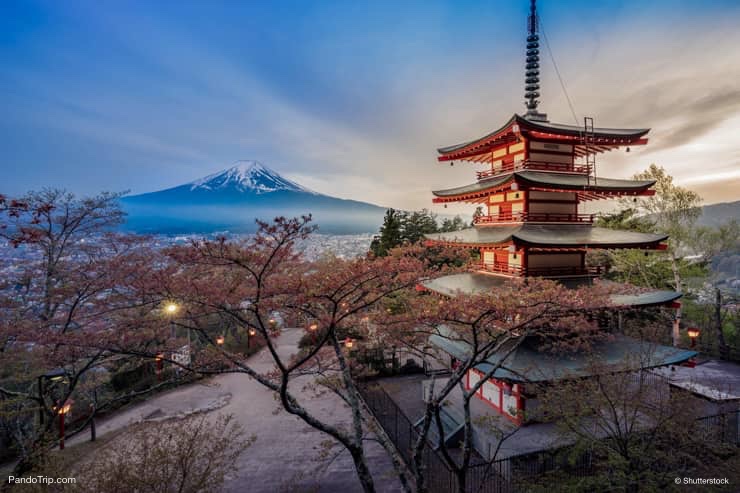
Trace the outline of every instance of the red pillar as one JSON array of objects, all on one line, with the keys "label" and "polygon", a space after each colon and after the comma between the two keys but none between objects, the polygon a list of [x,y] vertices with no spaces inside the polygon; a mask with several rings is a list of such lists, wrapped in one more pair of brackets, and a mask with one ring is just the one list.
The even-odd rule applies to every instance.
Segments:
[{"label": "red pillar", "polygon": [[60,450],[64,450],[64,446],[65,426],[65,413],[63,412],[59,412],[59,417],[60,437],[59,446]]}]

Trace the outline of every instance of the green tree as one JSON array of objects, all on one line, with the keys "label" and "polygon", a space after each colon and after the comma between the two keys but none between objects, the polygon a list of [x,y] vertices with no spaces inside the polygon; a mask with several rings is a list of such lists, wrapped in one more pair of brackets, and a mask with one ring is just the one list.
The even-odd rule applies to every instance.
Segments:
[{"label": "green tree", "polygon": [[438,228],[435,215],[425,208],[420,211],[415,211],[407,214],[403,217],[402,228],[402,239],[411,243],[415,243],[422,239],[425,234],[433,233],[437,232]]},{"label": "green tree", "polygon": [[470,225],[473,226],[475,225],[477,219],[480,217],[485,215],[484,213],[483,206],[477,206],[473,214],[472,220]]},{"label": "green tree", "polygon": [[405,213],[391,208],[386,211],[383,224],[380,229],[380,234],[373,239],[370,248],[371,252],[377,257],[386,256],[391,249],[401,245],[403,241],[403,226]]},{"label": "green tree", "polygon": [[453,219],[446,218],[444,219],[441,226],[439,230],[441,232],[451,232],[458,231],[469,227],[465,220],[463,220],[461,216],[457,215]]},{"label": "green tree", "polygon": [[[651,231],[669,235],[666,260],[670,270],[670,278],[663,278],[666,284],[678,292],[685,292],[685,270],[691,265],[683,258],[690,253],[695,245],[696,233],[696,222],[701,214],[701,198],[697,193],[675,184],[672,177],[663,168],[651,163],[648,169],[633,176],[635,180],[654,180],[655,194],[651,196],[619,199],[623,211],[600,221],[609,225],[642,231]],[[649,256],[643,257],[642,265],[635,252],[619,252],[610,254],[613,265],[626,264],[630,266],[630,271],[639,273],[645,283],[656,283],[655,279],[650,281],[643,271],[649,269],[662,268],[662,261],[656,261]],[[680,338],[681,309],[678,307],[672,333],[674,346],[679,344]],[[648,226],[654,223],[654,229]],[[658,285],[663,283],[657,279]]]}]

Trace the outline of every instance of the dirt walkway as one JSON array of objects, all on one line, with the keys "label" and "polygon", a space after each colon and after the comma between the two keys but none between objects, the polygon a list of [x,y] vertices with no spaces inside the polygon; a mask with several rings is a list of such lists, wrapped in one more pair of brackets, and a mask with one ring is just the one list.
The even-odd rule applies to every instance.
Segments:
[{"label": "dirt walkway", "polygon": [[[192,384],[161,394],[99,422],[97,427],[99,436],[121,429],[133,422],[182,416],[196,412],[208,412],[213,419],[220,414],[233,414],[249,435],[257,436],[256,442],[241,455],[234,471],[227,477],[224,492],[264,493],[313,491],[331,493],[362,492],[350,456],[336,444],[329,446],[332,453],[325,456],[318,455],[332,442],[328,436],[315,430],[296,417],[281,410],[274,394],[244,374],[227,374],[214,377],[203,383]],[[302,377],[291,382],[290,388],[304,406],[321,419],[329,420],[335,425],[349,423],[350,413],[338,397],[332,393],[317,397],[303,388],[309,379]],[[398,492],[401,488],[394,476],[391,463],[384,451],[376,442],[368,442],[367,447],[370,465],[379,492]],[[288,328],[275,342],[280,355],[287,359],[295,350],[302,331]],[[264,350],[250,358],[250,365],[259,372],[266,372],[272,368],[269,354]],[[88,440],[90,435],[84,432],[69,441],[70,444]]]}]

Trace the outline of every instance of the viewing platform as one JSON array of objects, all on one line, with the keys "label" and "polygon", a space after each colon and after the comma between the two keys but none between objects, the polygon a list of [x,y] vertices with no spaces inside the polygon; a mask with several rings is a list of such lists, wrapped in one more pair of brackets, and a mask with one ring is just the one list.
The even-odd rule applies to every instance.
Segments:
[{"label": "viewing platform", "polygon": [[501,174],[524,170],[532,170],[565,173],[571,173],[587,175],[591,173],[592,169],[590,166],[583,164],[561,163],[532,160],[528,159],[526,160],[513,162],[494,166],[492,169],[477,172],[477,180],[483,180]]},{"label": "viewing platform", "polygon": [[511,212],[513,213],[502,213],[494,215],[484,215],[475,217],[473,223],[477,226],[504,224],[523,222],[571,223],[578,223],[593,224],[595,218],[595,214],[589,214],[547,213]]},{"label": "viewing platform", "polygon": [[540,267],[542,268],[526,268],[519,265],[494,263],[494,264],[481,262],[476,265],[477,270],[520,277],[555,277],[578,276],[598,276],[602,274],[603,270],[601,266],[586,267],[576,266]]}]

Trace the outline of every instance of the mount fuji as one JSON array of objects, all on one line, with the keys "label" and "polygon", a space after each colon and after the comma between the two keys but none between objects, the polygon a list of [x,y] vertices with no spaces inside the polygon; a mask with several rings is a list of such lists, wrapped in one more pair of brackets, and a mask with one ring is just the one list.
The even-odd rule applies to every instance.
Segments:
[{"label": "mount fuji", "polygon": [[128,216],[125,229],[145,233],[204,233],[218,231],[228,231],[237,233],[250,232],[256,230],[255,219],[270,220],[277,216],[293,217],[312,213],[314,222],[322,233],[351,234],[377,231],[385,212],[384,208],[364,202],[342,199],[318,193],[286,178],[257,161],[239,161],[232,167],[186,184],[154,192],[123,197],[121,203]]}]

